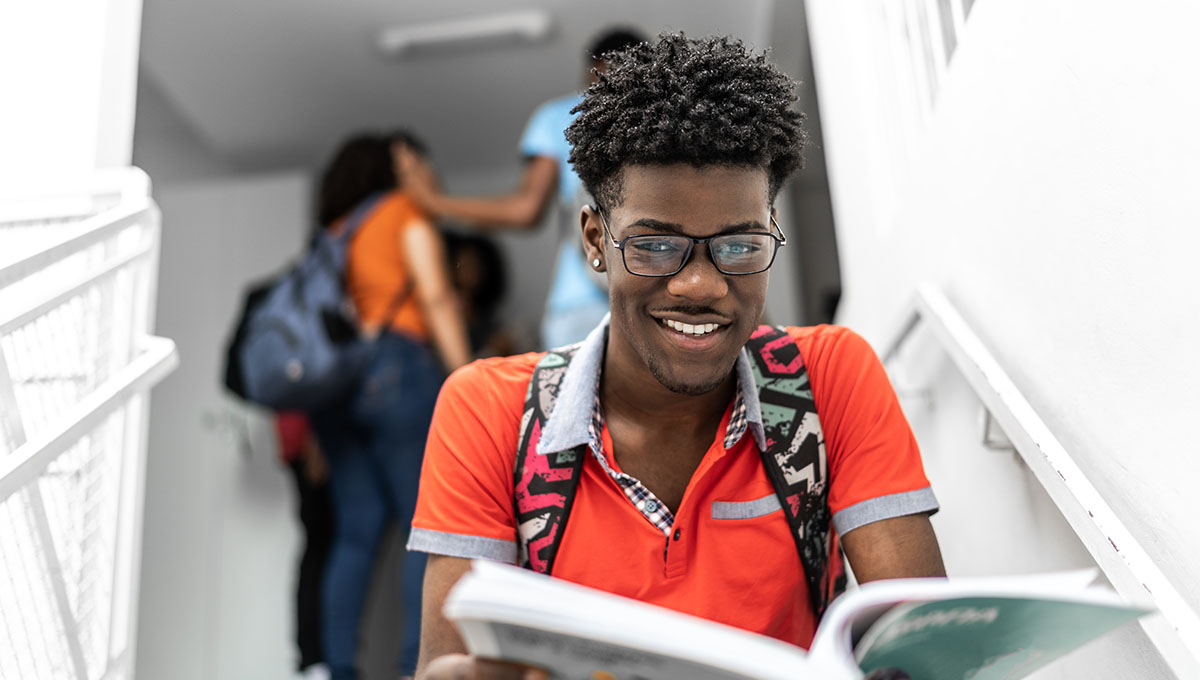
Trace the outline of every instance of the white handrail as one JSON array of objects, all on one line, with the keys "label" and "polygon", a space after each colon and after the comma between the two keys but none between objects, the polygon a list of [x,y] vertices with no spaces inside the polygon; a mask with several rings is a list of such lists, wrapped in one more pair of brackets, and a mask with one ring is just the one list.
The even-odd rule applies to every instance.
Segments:
[{"label": "white handrail", "polygon": [[69,231],[31,251],[22,253],[13,261],[0,260],[0,289],[48,265],[61,260],[68,254],[81,251],[105,239],[144,218],[147,212],[155,210],[149,197],[134,197],[102,213],[81,220]]},{"label": "white handrail", "polygon": [[0,612],[0,626],[14,636],[12,654],[0,653],[0,675],[47,676],[57,670],[74,678],[132,677],[134,668],[147,442],[148,391],[179,363],[174,342],[152,335],[161,215],[149,194],[149,177],[135,167],[98,172],[85,182],[43,187],[40,194],[0,200],[0,396],[0,509],[12,525],[0,553],[0,597],[17,605]]},{"label": "white handrail", "polygon": [[1200,618],[1110,507],[971,328],[936,286],[922,283],[882,355],[884,363],[892,359],[916,326],[923,324],[930,329],[1020,455],[1117,591],[1129,601],[1150,604],[1159,612],[1140,618],[1141,627],[1169,666],[1181,678],[1200,678]]},{"label": "white handrail", "polygon": [[148,336],[142,340],[143,351],[131,362],[76,404],[59,419],[59,425],[42,435],[31,438],[0,461],[0,502],[38,476],[49,463],[123,403],[132,394],[147,390],[172,371],[179,362],[174,341],[165,338]]}]

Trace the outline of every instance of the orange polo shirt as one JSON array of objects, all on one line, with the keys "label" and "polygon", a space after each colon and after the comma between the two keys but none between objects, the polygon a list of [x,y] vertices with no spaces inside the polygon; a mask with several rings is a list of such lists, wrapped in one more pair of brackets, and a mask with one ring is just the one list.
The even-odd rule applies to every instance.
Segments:
[{"label": "orange polo shirt", "polygon": [[[375,325],[390,321],[390,328],[423,340],[429,336],[424,316],[416,297],[404,247],[403,232],[416,221],[426,218],[409,196],[398,191],[392,191],[383,197],[367,216],[349,246],[347,264],[347,288],[363,325]],[[406,288],[408,292],[402,302],[388,320],[388,313],[398,297]]]},{"label": "orange polo shirt", "polygon": [[[691,478],[673,524],[665,534],[634,503],[592,454],[587,459],[553,569],[554,576],[728,624],[805,647],[809,646],[815,629],[803,568],[771,484],[763,468],[751,427],[727,449],[724,442],[736,398],[726,411],[714,439]],[[409,549],[439,554],[515,562],[517,550],[513,490],[513,471],[525,392],[541,353],[474,362],[451,375],[441,392],[430,431]],[[914,439],[879,360],[861,337],[842,327],[789,328],[805,359],[824,436],[830,478],[829,501],[837,530],[843,534],[872,521],[937,509]],[[602,454],[609,467],[619,472],[606,425],[601,432]],[[589,350],[587,342],[570,365],[573,372]]]}]

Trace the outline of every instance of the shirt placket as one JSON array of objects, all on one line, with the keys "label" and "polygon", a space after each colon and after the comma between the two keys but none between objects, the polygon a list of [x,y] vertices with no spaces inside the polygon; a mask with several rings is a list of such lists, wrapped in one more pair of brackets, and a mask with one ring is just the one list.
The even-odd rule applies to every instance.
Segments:
[{"label": "shirt placket", "polygon": [[595,401],[589,430],[590,448],[595,458],[609,477],[614,480],[627,498],[642,516],[666,536],[669,536],[674,522],[674,516],[667,506],[636,478],[612,468],[604,456],[602,439],[603,419],[598,395]]},{"label": "shirt placket", "polygon": [[[668,578],[682,575],[686,570],[687,543],[690,538],[690,532],[686,527],[676,526],[676,517],[664,503],[636,478],[614,469],[604,456],[602,434],[604,422],[598,394],[595,400],[589,426],[589,446],[595,458],[609,477],[613,479],[628,499],[644,518],[665,535],[664,560],[665,574]],[[746,406],[739,390],[736,396],[722,445],[728,450],[744,435],[747,429]]]}]

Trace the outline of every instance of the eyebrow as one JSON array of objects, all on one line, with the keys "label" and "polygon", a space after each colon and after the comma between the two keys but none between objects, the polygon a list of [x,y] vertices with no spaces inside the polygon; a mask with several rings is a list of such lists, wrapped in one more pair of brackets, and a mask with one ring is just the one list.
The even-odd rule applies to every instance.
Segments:
[{"label": "eyebrow", "polygon": [[[627,228],[636,227],[641,227],[674,234],[684,235],[684,229],[682,225],[648,218],[641,218],[629,224]],[[770,231],[763,224],[756,221],[745,222],[728,225],[711,236],[756,231]]]}]

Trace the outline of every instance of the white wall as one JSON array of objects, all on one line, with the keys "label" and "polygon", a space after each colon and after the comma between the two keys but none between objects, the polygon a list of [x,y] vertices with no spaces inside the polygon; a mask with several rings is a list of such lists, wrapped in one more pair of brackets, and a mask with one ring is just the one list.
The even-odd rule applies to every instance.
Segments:
[{"label": "white wall", "polygon": [[[1200,308],[1197,304],[1200,205],[1193,198],[1200,181],[1200,96],[1193,85],[1199,56],[1200,7],[1194,3],[1013,0],[979,0],[966,18],[948,69],[937,41],[928,60],[914,25],[939,2],[809,0],[808,8],[845,287],[840,319],[880,344],[919,280],[930,280],[941,286],[1114,510],[1194,609],[1200,609],[1200,535],[1191,522],[1200,467],[1193,427],[1198,408]],[[1062,521],[1019,466],[979,458],[978,429],[957,412],[970,397],[926,358],[924,379],[934,387],[936,426],[910,408],[930,471],[947,507],[935,520],[953,572],[1011,571],[1084,559],[1068,539],[1043,527]],[[1113,658],[1091,662],[1102,677],[1113,677],[1115,656],[1136,662],[1126,677],[1165,677],[1156,655],[1133,653],[1140,632],[1133,627]]]},{"label": "white wall", "polygon": [[0,90],[5,104],[0,109],[0,196],[43,192],[47,186],[85,176],[94,168],[129,165],[134,121],[134,102],[141,0],[40,0],[36,2],[12,2],[0,4]]},{"label": "white wall", "polygon": [[191,183],[236,177],[239,173],[233,163],[223,155],[212,150],[165,95],[155,79],[146,72],[140,71],[136,101],[137,114],[136,131],[132,144],[134,163],[149,174],[156,187],[171,187]]},{"label": "white wall", "polygon": [[147,466],[138,666],[139,677],[196,680],[211,678],[285,678],[292,664],[291,592],[298,539],[288,478],[274,457],[274,441],[267,423],[233,403],[220,387],[220,353],[246,281],[268,273],[301,250],[306,224],[307,178],[297,172],[157,188],[164,224],[158,307],[158,333],[175,339],[181,355],[180,368],[156,389]]}]

